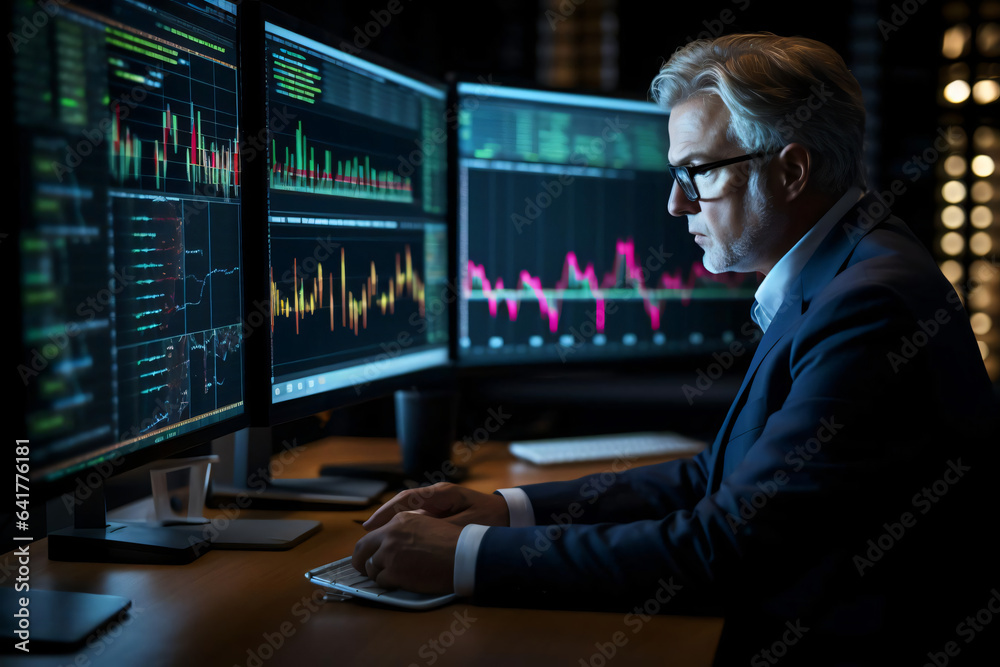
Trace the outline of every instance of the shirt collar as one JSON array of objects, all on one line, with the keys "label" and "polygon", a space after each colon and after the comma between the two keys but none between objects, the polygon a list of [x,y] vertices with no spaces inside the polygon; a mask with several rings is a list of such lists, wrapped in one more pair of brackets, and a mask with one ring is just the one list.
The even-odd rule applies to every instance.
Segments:
[{"label": "shirt collar", "polygon": [[751,315],[753,319],[765,332],[793,284],[822,241],[837,223],[861,198],[862,192],[858,186],[852,186],[841,197],[791,249],[780,259],[766,276],[757,289]]}]

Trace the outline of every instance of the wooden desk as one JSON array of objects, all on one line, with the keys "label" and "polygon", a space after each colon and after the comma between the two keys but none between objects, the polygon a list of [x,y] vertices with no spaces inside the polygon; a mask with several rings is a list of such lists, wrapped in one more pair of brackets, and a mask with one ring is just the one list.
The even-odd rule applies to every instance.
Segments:
[{"label": "wooden desk", "polygon": [[[355,602],[321,602],[323,591],[307,582],[303,572],[351,553],[363,530],[352,520],[367,517],[371,511],[327,512],[242,512],[244,518],[312,518],[324,523],[321,532],[291,550],[282,552],[212,551],[186,566],[160,566],[49,562],[45,539],[32,544],[32,587],[120,595],[133,600],[132,612],[97,635],[79,653],[0,657],[3,664],[152,667],[158,665],[256,667],[286,665],[603,665],[610,662],[600,652],[615,650],[614,664],[710,665],[721,632],[722,619],[662,615],[653,617],[639,629],[618,613],[570,612],[479,607],[463,601],[428,612],[408,612]],[[456,462],[468,461],[470,476],[466,485],[481,491],[547,480],[566,479],[611,468],[608,462],[541,468],[514,460],[503,445],[485,444],[473,452],[456,450]],[[313,476],[323,463],[398,461],[398,448],[393,440],[331,439],[289,452],[274,463],[280,476]],[[0,563],[8,566],[14,557],[8,552]]]}]

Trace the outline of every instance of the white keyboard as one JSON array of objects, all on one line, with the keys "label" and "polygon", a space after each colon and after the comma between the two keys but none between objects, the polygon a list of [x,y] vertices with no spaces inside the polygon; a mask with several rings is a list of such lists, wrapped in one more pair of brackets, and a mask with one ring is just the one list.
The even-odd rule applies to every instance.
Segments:
[{"label": "white keyboard", "polygon": [[704,449],[705,443],[679,434],[667,432],[641,432],[634,433],[547,439],[509,443],[510,452],[517,457],[535,464],[541,465],[664,455],[692,455]]},{"label": "white keyboard", "polygon": [[450,602],[456,598],[455,594],[431,595],[416,593],[399,589],[390,590],[379,587],[375,581],[357,571],[353,566],[351,557],[346,557],[304,573],[306,578],[316,584],[333,589],[344,595],[361,598],[410,609],[430,609]]}]

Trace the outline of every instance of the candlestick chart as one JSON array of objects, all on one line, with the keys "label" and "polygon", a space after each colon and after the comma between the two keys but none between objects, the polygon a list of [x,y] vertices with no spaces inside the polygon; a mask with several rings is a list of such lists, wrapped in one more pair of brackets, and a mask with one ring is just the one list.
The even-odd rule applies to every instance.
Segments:
[{"label": "candlestick chart", "polygon": [[269,101],[277,108],[288,111],[289,121],[271,128],[268,156],[269,186],[278,208],[292,208],[290,195],[305,194],[331,198],[335,203],[327,204],[350,212],[371,213],[387,205],[398,214],[440,214],[444,212],[446,156],[442,129],[440,141],[426,141],[437,127],[441,129],[444,99],[428,99],[417,84],[385,78],[384,70],[368,74],[356,61],[344,62],[344,53],[312,44],[313,49],[269,33],[265,41]]},{"label": "candlestick chart", "polygon": [[272,258],[270,273],[270,324],[273,340],[276,372],[286,372],[301,365],[315,366],[330,365],[378,352],[384,344],[405,337],[408,346],[419,347],[431,339],[426,322],[434,317],[427,313],[428,273],[435,284],[443,280],[441,262],[428,254],[428,233],[423,230],[348,230],[337,228],[335,245],[305,233],[302,229],[283,228],[271,232]]},{"label": "candlestick chart", "polygon": [[135,31],[110,26],[104,31],[108,57],[108,113],[106,151],[112,182],[120,186],[173,193],[232,198],[238,195],[240,183],[239,131],[237,117],[237,79],[235,66],[207,55],[183,49],[179,45]]}]

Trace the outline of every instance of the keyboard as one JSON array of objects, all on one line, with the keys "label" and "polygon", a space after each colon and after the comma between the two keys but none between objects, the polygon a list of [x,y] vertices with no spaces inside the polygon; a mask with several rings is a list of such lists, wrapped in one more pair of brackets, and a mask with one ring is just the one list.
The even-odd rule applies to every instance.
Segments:
[{"label": "keyboard", "polygon": [[350,556],[306,572],[305,577],[312,582],[327,588],[331,588],[344,595],[371,600],[385,604],[411,609],[429,609],[446,604],[455,599],[456,594],[436,595],[428,595],[397,589],[387,589],[379,587],[376,582],[354,568]]},{"label": "keyboard", "polygon": [[538,465],[549,465],[554,464],[666,455],[690,455],[699,452],[706,446],[704,442],[670,432],[641,432],[635,433],[617,434],[511,442],[508,449],[514,456]]}]

